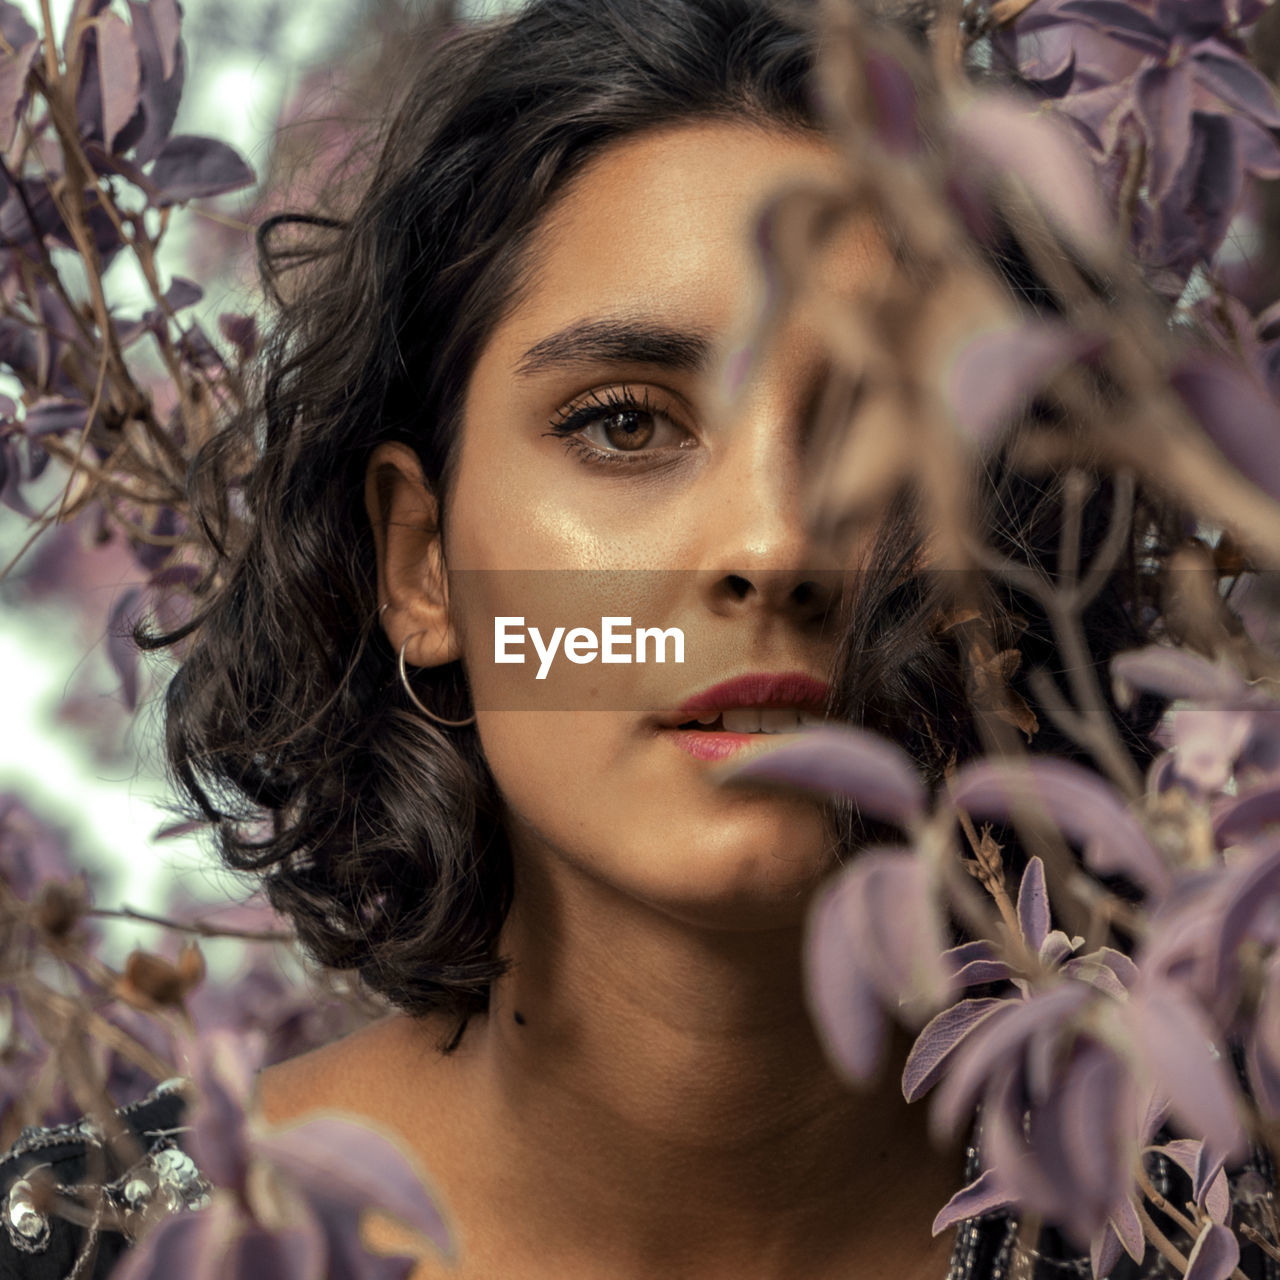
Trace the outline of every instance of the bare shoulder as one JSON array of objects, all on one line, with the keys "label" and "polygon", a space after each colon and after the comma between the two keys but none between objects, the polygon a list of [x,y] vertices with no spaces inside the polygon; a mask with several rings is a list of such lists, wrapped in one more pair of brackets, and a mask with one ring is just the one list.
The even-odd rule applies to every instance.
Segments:
[{"label": "bare shoulder", "polygon": [[[257,1099],[263,1117],[270,1125],[283,1124],[317,1111],[341,1111],[365,1116],[396,1130],[405,1128],[442,1088],[448,1088],[448,1079],[457,1075],[456,1067],[440,1049],[448,1028],[434,1022],[395,1013],[321,1047],[264,1069],[257,1078]],[[429,1080],[435,1088],[423,1088]]]}]

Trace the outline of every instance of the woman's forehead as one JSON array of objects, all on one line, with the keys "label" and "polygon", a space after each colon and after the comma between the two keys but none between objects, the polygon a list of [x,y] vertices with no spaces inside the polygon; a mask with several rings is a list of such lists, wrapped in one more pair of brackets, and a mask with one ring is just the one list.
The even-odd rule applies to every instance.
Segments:
[{"label": "woman's forehead", "polygon": [[[585,166],[558,201],[529,243],[528,274],[515,305],[494,333],[491,346],[508,362],[519,364],[542,343],[597,320],[640,319],[717,347],[763,305],[765,281],[754,234],[761,212],[771,198],[794,186],[840,188],[843,164],[833,146],[820,136],[735,122],[692,122],[657,130],[617,143]],[[868,223],[840,234],[824,256],[829,286],[855,293],[884,268],[885,252]]]}]

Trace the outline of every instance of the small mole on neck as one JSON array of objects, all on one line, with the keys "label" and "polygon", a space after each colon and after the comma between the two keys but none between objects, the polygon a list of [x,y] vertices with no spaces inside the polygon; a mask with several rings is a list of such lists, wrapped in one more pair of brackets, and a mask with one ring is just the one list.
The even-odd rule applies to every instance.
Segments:
[{"label": "small mole on neck", "polygon": [[516,1010],[513,1014],[515,1023],[521,1026],[526,1025],[526,1020],[522,1013]]}]

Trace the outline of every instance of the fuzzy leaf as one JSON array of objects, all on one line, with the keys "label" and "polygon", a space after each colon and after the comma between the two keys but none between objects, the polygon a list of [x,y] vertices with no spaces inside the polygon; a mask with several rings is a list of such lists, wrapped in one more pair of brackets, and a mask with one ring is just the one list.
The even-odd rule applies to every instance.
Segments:
[{"label": "fuzzy leaf", "polygon": [[1123,1250],[1115,1229],[1110,1220],[1091,1242],[1090,1255],[1091,1270],[1094,1280],[1105,1280],[1114,1268]]},{"label": "fuzzy leaf", "polygon": [[1188,1258],[1188,1267],[1183,1280],[1228,1280],[1240,1260],[1239,1245],[1233,1230],[1216,1223],[1208,1223],[1202,1230]]},{"label": "fuzzy leaf", "polygon": [[1265,128],[1273,129],[1280,128],[1280,112],[1277,108],[1275,92],[1267,80],[1247,62],[1218,42],[1198,46],[1194,54],[1193,63],[1196,79],[1219,97],[1234,112],[1238,112],[1252,119]]},{"label": "fuzzy leaf", "polygon": [[1148,137],[1148,180],[1151,200],[1156,203],[1166,198],[1187,163],[1191,146],[1191,71],[1184,61],[1171,66],[1157,66],[1140,73],[1135,86],[1136,105]]},{"label": "fuzzy leaf", "polygon": [[1010,96],[989,93],[972,101],[955,115],[955,147],[998,173],[1014,177],[1024,185],[1046,217],[1080,248],[1094,252],[1109,248],[1112,236],[1111,222],[1101,202],[1094,172],[1068,128],[1045,116],[1033,116],[1027,104]]},{"label": "fuzzy leaf", "polygon": [[943,1231],[969,1218],[991,1213],[1017,1203],[1017,1197],[1000,1184],[994,1170],[987,1169],[976,1180],[953,1195],[936,1216],[932,1226],[932,1233],[935,1237]]},{"label": "fuzzy leaf", "polygon": [[850,881],[839,875],[816,892],[810,909],[804,947],[805,989],[814,1017],[815,1025],[833,1064],[853,1083],[869,1080],[877,1070],[885,1038],[885,1017],[878,996],[851,947],[849,907]]},{"label": "fuzzy leaf", "polygon": [[1223,1058],[1214,1049],[1214,1030],[1198,1007],[1171,986],[1160,986],[1130,994],[1129,1011],[1134,1046],[1157,1089],[1168,1097],[1174,1116],[1193,1134],[1227,1155],[1242,1151],[1244,1138],[1236,1105],[1236,1093]]},{"label": "fuzzy leaf", "polygon": [[969,1034],[999,1009],[1010,1007],[1007,1000],[987,998],[967,998],[936,1015],[919,1034],[909,1053],[902,1076],[903,1095],[907,1102],[914,1102],[932,1087],[946,1070],[951,1056]]},{"label": "fuzzy leaf", "polygon": [[1188,650],[1164,646],[1150,646],[1117,655],[1111,662],[1111,672],[1114,680],[1133,687],[1174,699],[1187,699],[1210,703],[1239,697],[1248,689],[1237,672],[1225,664],[1215,663]]},{"label": "fuzzy leaf", "polygon": [[1017,913],[1020,927],[1027,945],[1034,951],[1038,953],[1050,930],[1051,925],[1050,910],[1045,880],[1043,861],[1036,855],[1029,860],[1020,883],[1017,901]]},{"label": "fuzzy leaf", "polygon": [[1210,353],[1199,352],[1186,355],[1170,375],[1170,382],[1190,412],[1229,462],[1273,498],[1280,498],[1280,409],[1264,385],[1242,367]]},{"label": "fuzzy leaf", "polygon": [[971,1112],[975,1101],[997,1072],[1009,1070],[1037,1035],[1047,1031],[1057,1033],[1093,996],[1083,984],[1063,983],[1023,1001],[1002,1001],[1006,1009],[990,1016],[963,1043],[935,1093],[930,1120],[935,1136],[950,1136]]},{"label": "fuzzy leaf", "polygon": [[878,735],[859,729],[822,727],[794,735],[792,740],[739,764],[724,767],[719,776],[727,780],[769,780],[820,792],[839,794],[856,801],[859,809],[870,817],[909,825],[924,814],[926,792],[913,763],[903,750]]}]

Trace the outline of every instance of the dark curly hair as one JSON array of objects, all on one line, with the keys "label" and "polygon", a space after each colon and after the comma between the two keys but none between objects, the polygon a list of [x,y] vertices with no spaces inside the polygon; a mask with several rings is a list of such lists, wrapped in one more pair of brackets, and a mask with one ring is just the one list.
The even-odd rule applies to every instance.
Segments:
[{"label": "dark curly hair", "polygon": [[[817,40],[811,4],[784,10],[764,0],[535,0],[513,16],[476,23],[438,16],[412,43],[413,85],[382,133],[364,190],[347,218],[272,219],[259,231],[265,281],[277,312],[260,365],[258,399],[203,451],[192,471],[193,502],[223,554],[167,697],[167,753],[177,780],[203,816],[217,823],[226,864],[263,876],[272,904],[294,921],[300,941],[325,966],[357,970],[369,986],[412,1014],[446,1011],[465,1024],[504,967],[494,945],[511,897],[510,855],[498,818],[498,797],[473,727],[442,733],[412,709],[396,679],[396,657],[377,624],[374,542],[362,501],[367,459],[381,441],[403,440],[418,453],[426,480],[447,507],[462,398],[478,351],[520,288],[526,245],[559,192],[600,151],[619,139],[683,119],[745,119],[801,130],[819,128],[810,82]],[[874,608],[860,608],[843,649],[839,711],[895,733],[927,764],[941,741],[969,751],[961,661],[950,639],[935,634],[927,591],[905,599],[891,571]],[[1043,542],[1057,502],[1045,487],[1009,477],[992,481],[992,510],[1013,511],[1014,540]],[[457,663],[415,675],[422,698],[449,719],[468,715],[466,689]],[[1136,634],[1123,592],[1096,608],[1090,626],[1098,662]],[[916,8],[896,14],[895,26],[920,36],[928,15]],[[1107,501],[1102,493],[1085,528],[1087,542]],[[248,535],[232,546],[226,532],[238,520]],[[304,238],[277,249],[285,224]],[[286,300],[278,282],[291,265],[294,287]]]}]

